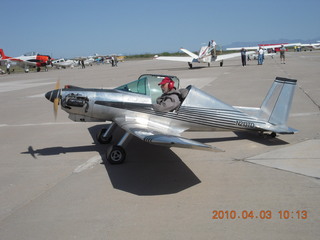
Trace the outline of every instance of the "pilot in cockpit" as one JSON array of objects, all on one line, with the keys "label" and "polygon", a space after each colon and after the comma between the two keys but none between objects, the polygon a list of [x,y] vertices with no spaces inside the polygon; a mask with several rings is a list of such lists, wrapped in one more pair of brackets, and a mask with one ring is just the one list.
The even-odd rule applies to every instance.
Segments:
[{"label": "pilot in cockpit", "polygon": [[161,96],[156,99],[156,104],[153,104],[153,109],[156,111],[165,112],[169,112],[174,110],[180,106],[181,102],[181,93],[174,86],[174,82],[171,78],[167,77],[166,77],[157,85],[160,85],[163,93]]}]

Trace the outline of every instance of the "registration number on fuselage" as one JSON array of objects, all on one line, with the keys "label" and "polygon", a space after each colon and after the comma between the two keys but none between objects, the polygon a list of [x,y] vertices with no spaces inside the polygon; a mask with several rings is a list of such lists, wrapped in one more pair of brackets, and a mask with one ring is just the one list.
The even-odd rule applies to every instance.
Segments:
[{"label": "registration number on fuselage", "polygon": [[255,126],[256,125],[252,122],[237,120],[236,121],[236,125],[239,126],[249,128],[254,128]]}]

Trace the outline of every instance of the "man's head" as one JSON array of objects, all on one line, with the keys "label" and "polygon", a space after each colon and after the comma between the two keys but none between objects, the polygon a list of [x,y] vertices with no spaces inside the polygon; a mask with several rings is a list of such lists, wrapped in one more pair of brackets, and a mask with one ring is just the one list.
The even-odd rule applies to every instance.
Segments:
[{"label": "man's head", "polygon": [[167,77],[166,77],[157,85],[161,85],[161,88],[163,93],[167,93],[168,92],[174,88],[174,82],[171,78]]}]

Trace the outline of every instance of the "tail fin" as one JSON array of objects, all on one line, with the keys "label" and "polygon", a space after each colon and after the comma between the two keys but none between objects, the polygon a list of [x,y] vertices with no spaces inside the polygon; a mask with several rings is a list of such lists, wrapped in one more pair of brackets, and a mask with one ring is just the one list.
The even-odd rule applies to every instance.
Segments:
[{"label": "tail fin", "polygon": [[287,127],[286,125],[289,114],[296,85],[297,80],[277,77],[271,87],[262,104],[260,108],[260,115],[259,117],[264,119],[273,125],[278,126],[279,130],[275,132],[284,133],[293,133],[295,130]]},{"label": "tail fin", "polygon": [[4,56],[5,58],[5,55],[3,49],[0,49],[0,58],[1,60]]}]

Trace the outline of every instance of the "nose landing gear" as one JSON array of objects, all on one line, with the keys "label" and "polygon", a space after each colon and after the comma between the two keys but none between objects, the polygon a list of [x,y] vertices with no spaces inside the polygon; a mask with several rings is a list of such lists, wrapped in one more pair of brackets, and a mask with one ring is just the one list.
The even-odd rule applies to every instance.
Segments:
[{"label": "nose landing gear", "polygon": [[[131,134],[127,132],[126,132],[120,140],[117,145],[113,145],[111,152],[106,154],[106,158],[109,163],[114,164],[120,164],[124,162],[126,158],[126,152],[124,148],[126,144],[130,139],[131,138]],[[97,141],[102,144],[107,144],[111,142],[112,138],[112,134],[116,128],[117,127],[116,123],[112,123],[108,129],[104,128],[97,134]]]}]

